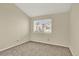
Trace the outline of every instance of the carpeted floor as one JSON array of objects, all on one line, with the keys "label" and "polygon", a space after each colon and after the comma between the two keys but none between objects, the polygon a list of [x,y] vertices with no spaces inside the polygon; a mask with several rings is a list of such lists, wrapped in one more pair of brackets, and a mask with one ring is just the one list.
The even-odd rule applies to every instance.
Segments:
[{"label": "carpeted floor", "polygon": [[28,42],[23,44],[22,44],[18,46],[8,49],[4,51],[0,52],[0,56],[72,56],[72,55],[69,49],[65,47],[58,46],[45,44],[44,43],[32,42]]}]

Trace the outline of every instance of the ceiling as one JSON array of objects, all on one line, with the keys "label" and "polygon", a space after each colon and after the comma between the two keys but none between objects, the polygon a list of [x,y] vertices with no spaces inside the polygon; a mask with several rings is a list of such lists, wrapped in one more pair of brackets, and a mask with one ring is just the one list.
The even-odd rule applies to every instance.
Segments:
[{"label": "ceiling", "polygon": [[71,7],[71,4],[67,3],[16,3],[17,8],[18,7],[25,13],[29,16],[32,17],[45,15],[52,14],[60,13],[69,11]]}]

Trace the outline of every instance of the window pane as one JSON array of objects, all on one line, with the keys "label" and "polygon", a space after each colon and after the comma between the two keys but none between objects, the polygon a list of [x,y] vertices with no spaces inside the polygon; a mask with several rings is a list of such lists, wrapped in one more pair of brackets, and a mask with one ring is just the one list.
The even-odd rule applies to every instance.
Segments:
[{"label": "window pane", "polygon": [[51,19],[45,19],[41,20],[34,20],[34,26],[33,31],[35,32],[39,32],[50,33],[52,29],[51,27],[52,23],[51,25]]}]

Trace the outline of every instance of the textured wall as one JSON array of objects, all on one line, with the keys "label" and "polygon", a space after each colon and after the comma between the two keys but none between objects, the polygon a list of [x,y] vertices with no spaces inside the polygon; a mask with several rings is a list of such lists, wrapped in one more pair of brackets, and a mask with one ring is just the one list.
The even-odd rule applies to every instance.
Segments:
[{"label": "textured wall", "polygon": [[65,47],[58,46],[45,44],[44,43],[32,42],[29,42],[25,43],[21,45],[8,49],[4,51],[0,52],[0,55],[5,56],[71,56],[72,55],[69,49]]},{"label": "textured wall", "polygon": [[[57,45],[68,47],[69,45],[69,12],[64,12],[66,13],[60,13],[51,15],[41,16],[37,17],[33,17],[31,21],[31,39],[32,41],[41,42],[52,44]],[[46,19],[44,18],[48,19],[46,18],[52,19],[52,33],[48,34],[44,33],[35,33],[32,31],[33,29],[32,30],[33,26],[33,20]]]},{"label": "textured wall", "polygon": [[14,4],[2,4],[4,3],[0,4],[0,51],[6,49],[10,47],[15,46],[19,44],[23,43],[29,40],[29,17],[27,17],[23,12],[22,14],[22,10],[21,12]]},{"label": "textured wall", "polygon": [[72,4],[71,16],[70,23],[70,40],[71,44],[70,42],[70,48],[73,54],[74,55],[78,56],[77,55],[79,56],[79,3],[77,4]]}]

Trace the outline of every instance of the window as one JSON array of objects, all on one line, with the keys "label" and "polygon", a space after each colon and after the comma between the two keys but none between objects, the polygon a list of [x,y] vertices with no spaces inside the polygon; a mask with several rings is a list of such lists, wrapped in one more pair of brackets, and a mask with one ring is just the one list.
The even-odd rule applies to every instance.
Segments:
[{"label": "window", "polygon": [[34,20],[33,25],[33,31],[36,32],[40,32],[47,33],[51,33],[52,30],[51,25],[52,27],[51,20],[52,19],[42,19],[40,20]]}]

